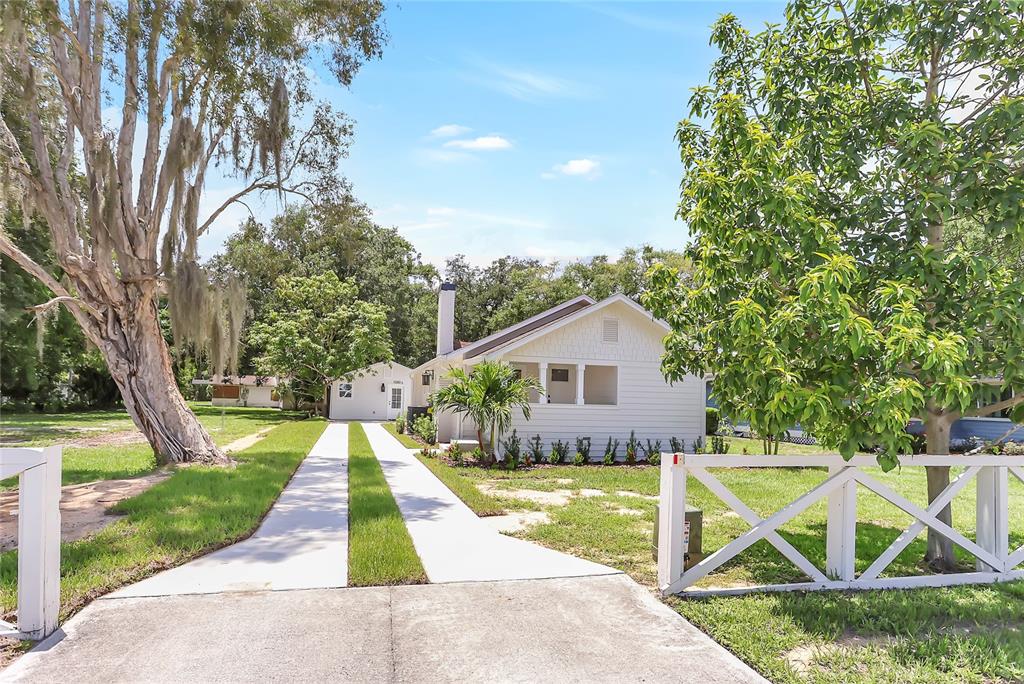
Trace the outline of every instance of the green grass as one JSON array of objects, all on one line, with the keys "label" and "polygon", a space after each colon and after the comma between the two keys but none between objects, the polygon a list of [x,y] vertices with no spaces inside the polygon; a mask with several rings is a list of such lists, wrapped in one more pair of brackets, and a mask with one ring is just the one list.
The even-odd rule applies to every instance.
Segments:
[{"label": "green grass", "polygon": [[[1000,585],[895,591],[793,593],[702,599],[669,599],[670,605],[774,682],[1024,682],[1024,581]],[[474,468],[448,469],[447,476],[460,480],[459,488],[487,480],[507,489],[599,489],[606,495],[574,498],[566,507],[546,506],[551,522],[532,527],[517,536],[621,569],[653,589],[656,584],[656,567],[651,555],[654,509],[660,481],[657,467],[559,466],[509,472]],[[713,469],[715,475],[763,518],[826,478],[823,469]],[[720,586],[801,581],[803,576],[767,542],[759,542],[701,582],[698,586]],[[910,517],[861,487],[858,500],[857,570],[863,570],[910,523]],[[701,484],[690,478],[687,502],[704,510],[703,551],[708,554],[750,528]],[[819,567],[824,565],[825,502],[821,502],[783,527],[781,534]],[[901,472],[871,473],[921,506],[926,500],[924,470],[910,467]],[[1024,484],[1013,482],[1010,489],[1012,548],[1024,544]],[[924,534],[889,567],[885,575],[923,573]],[[974,527],[974,488],[971,484],[954,500],[954,522],[970,538]]]},{"label": "green grass", "polygon": [[[171,477],[139,495],[118,504],[112,511],[126,516],[86,539],[61,544],[61,620],[65,619],[93,598],[246,537],[253,532],[325,427],[321,419],[282,424],[255,445],[235,455],[238,465],[233,468],[195,466],[177,470]],[[16,606],[17,551],[0,554],[0,614],[10,614]]]},{"label": "green grass", "polygon": [[420,449],[423,445],[408,434],[402,433],[398,433],[394,421],[389,421],[382,424],[387,432],[388,432],[406,447],[412,449]]},{"label": "green grass", "polygon": [[[63,451],[62,481],[65,485],[100,480],[130,478],[153,471],[157,466],[155,455],[147,443],[85,447],[66,447]],[[131,419],[122,411],[95,411],[90,412],[59,414],[4,414],[0,420],[0,434],[3,438],[12,433],[10,427],[38,426],[30,446],[41,446],[79,438],[134,429]],[[225,407],[213,407],[208,404],[190,403],[191,408],[218,445],[224,446],[240,438],[278,424],[298,418],[303,414],[270,409]],[[16,487],[17,478],[0,481],[0,491]],[[79,429],[83,426],[92,427],[97,429],[85,433]]]},{"label": "green grass", "polygon": [[353,423],[349,427],[349,558],[348,574],[349,586],[372,586],[422,583],[426,582],[426,575],[397,505],[387,484],[380,466],[361,425]]}]

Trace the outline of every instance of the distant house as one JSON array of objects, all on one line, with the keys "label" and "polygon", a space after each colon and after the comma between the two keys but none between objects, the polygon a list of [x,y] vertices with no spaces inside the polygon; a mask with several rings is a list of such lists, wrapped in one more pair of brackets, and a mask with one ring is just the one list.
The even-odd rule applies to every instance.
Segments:
[{"label": "distant house", "polygon": [[409,395],[411,369],[398,363],[389,363],[381,362],[368,367],[354,374],[352,378],[335,380],[331,386],[328,402],[328,417],[333,420],[393,420],[406,409]]},{"label": "distant house", "polygon": [[[704,382],[693,375],[673,384],[666,381],[659,367],[668,326],[626,296],[615,295],[598,302],[587,296],[578,297],[472,343],[456,343],[454,333],[455,286],[444,282],[439,293],[437,356],[412,371],[411,412],[426,406],[431,393],[450,382],[446,377],[451,367],[470,369],[483,360],[499,360],[512,366],[524,376],[538,378],[544,390],[531,396],[532,418],[528,421],[517,411],[512,424],[524,441],[538,433],[549,451],[552,440],[568,441],[573,449],[576,437],[591,438],[591,459],[601,459],[607,438],[620,439],[620,456],[632,430],[640,440],[660,440],[667,451],[671,436],[691,442],[705,434]],[[440,441],[475,438],[475,427],[469,419],[446,411],[436,416]]]},{"label": "distant house", "polygon": [[278,384],[278,378],[271,376],[244,375],[242,376],[215,376],[211,379],[212,393],[212,406],[238,406],[272,408],[282,408],[281,398],[277,390]]}]

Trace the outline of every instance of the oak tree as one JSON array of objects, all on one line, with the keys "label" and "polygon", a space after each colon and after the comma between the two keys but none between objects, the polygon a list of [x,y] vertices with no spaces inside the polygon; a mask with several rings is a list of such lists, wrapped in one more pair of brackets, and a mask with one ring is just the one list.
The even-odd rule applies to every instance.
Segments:
[{"label": "oak tree", "polygon": [[[363,61],[378,56],[384,39],[379,0],[288,0],[204,3],[193,0],[127,0],[123,2],[39,0],[3,3],[0,148],[4,203],[45,219],[60,277],[38,264],[5,233],[0,233],[0,251],[47,287],[53,297],[40,307],[65,306],[105,359],[130,415],[163,461],[222,461],[224,457],[190,411],[176,387],[167,346],[160,330],[157,299],[167,293],[175,337],[199,347],[211,346],[215,364],[231,366],[245,309],[239,283],[212,286],[198,263],[198,240],[228,207],[258,193],[319,204],[344,185],[337,173],[352,128],[347,118],[315,100],[313,61],[322,57],[333,77],[347,86]],[[225,198],[209,199],[203,188],[212,173],[236,180],[236,190]]]}]

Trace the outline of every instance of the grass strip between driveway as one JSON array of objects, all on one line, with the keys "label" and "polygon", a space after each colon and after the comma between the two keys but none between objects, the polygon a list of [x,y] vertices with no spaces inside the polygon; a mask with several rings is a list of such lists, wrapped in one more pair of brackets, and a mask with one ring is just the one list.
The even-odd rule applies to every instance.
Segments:
[{"label": "grass strip between driveway", "polygon": [[[256,528],[326,426],[322,419],[286,423],[276,428],[257,444],[234,455],[238,465],[232,468],[199,466],[177,469],[171,477],[139,495],[119,503],[110,512],[125,516],[89,538],[61,545],[61,621],[66,619],[94,598],[249,536]],[[17,550],[0,554],[0,614],[10,617],[16,607],[17,581]]]},{"label": "grass strip between driveway", "polygon": [[426,575],[400,512],[364,430],[360,424],[349,424],[349,586],[371,586],[426,583]]}]

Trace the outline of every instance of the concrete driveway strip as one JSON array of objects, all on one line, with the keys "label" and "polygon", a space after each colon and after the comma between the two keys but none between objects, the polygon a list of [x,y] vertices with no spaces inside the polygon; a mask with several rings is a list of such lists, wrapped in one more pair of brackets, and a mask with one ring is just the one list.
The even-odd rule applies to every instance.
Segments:
[{"label": "concrete driveway strip", "polygon": [[280,590],[343,587],[347,585],[348,513],[347,469],[348,453],[348,424],[333,423],[328,425],[275,503],[259,528],[250,538],[114,592],[111,596],[117,598],[240,591]]},{"label": "concrete driveway strip", "polygon": [[431,583],[555,578],[618,574],[617,570],[498,533],[485,523],[405,448],[378,423],[363,423],[365,431],[405,521],[416,550]]},{"label": "concrete driveway strip", "polygon": [[566,579],[178,596],[97,600],[67,623],[59,632],[0,674],[0,681],[99,683],[191,681],[211,682],[232,681],[487,683],[516,682],[696,682],[717,684],[766,681],[628,578],[617,575]]}]

